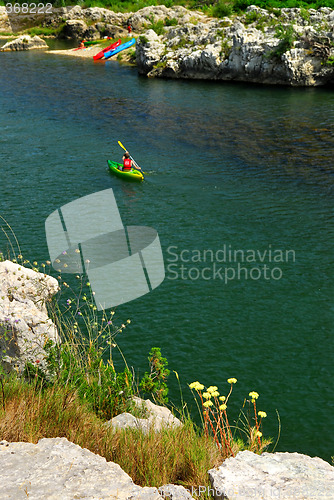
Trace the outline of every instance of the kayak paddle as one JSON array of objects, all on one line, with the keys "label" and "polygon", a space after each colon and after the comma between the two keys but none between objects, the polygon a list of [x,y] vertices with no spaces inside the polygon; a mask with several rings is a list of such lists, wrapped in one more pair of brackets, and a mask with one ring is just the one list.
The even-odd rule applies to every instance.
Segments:
[{"label": "kayak paddle", "polygon": [[[129,155],[131,160],[134,162],[135,167],[139,170],[141,170],[141,168],[139,166],[132,157],[132,156]],[[123,148],[127,153],[127,149],[124,146],[119,140],[118,143],[122,149]]]}]

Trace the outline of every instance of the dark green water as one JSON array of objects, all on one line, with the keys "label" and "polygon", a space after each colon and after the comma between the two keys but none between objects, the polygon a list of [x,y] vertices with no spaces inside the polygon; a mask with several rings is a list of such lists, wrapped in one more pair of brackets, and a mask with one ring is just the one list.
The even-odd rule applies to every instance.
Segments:
[{"label": "dark green water", "polygon": [[[334,453],[333,386],[333,291],[333,246],[334,240],[333,195],[334,96],[332,89],[296,89],[202,82],[150,80],[138,77],[136,70],[112,61],[100,64],[37,53],[0,54],[0,157],[1,185],[0,212],[11,225],[19,238],[24,256],[43,262],[48,258],[44,227],[45,218],[57,208],[79,197],[111,187],[114,191],[124,224],[151,226],[158,230],[165,259],[166,279],[154,292],[117,308],[119,323],[131,318],[132,322],[119,342],[128,363],[143,372],[151,346],[160,346],[172,370],[178,371],[186,400],[196,410],[187,384],[197,379],[206,385],[217,385],[223,394],[227,391],[227,377],[238,377],[230,409],[236,412],[251,389],[259,392],[258,408],[269,413],[264,430],[266,435],[277,436],[277,408],[283,425],[278,450],[297,451],[329,459]],[[106,158],[120,159],[122,151],[117,144],[118,139],[124,143],[148,175],[141,185],[129,184],[110,175],[106,167]],[[246,269],[237,271],[238,262],[222,262],[224,249],[239,250],[267,253],[266,261],[240,263]],[[185,262],[194,250],[202,257],[204,249],[212,252],[214,262]],[[170,376],[171,399],[177,403],[180,395],[174,374]],[[274,260],[281,250],[281,263]],[[263,264],[268,266],[266,280]]]}]

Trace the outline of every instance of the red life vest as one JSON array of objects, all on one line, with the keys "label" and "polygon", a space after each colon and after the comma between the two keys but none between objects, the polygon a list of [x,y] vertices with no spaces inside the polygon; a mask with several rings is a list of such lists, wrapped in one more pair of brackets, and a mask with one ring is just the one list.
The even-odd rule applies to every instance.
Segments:
[{"label": "red life vest", "polygon": [[127,171],[131,170],[131,166],[132,160],[129,158],[125,158],[123,161],[123,171]]}]

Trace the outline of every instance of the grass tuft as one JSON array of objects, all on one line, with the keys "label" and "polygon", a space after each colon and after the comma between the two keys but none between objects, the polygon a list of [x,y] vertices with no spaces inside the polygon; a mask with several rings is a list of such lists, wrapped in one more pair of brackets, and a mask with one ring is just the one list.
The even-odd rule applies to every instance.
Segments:
[{"label": "grass tuft", "polygon": [[166,428],[157,433],[152,430],[146,435],[138,429],[116,430],[103,427],[103,420],[98,418],[89,406],[81,401],[75,390],[58,386],[43,388],[37,378],[33,385],[11,374],[3,383],[4,393],[0,402],[0,438],[12,442],[29,442],[36,443],[42,438],[65,437],[72,442],[117,463],[131,476],[135,483],[144,486],[159,486],[170,483],[182,484],[187,487],[208,484],[207,471],[222,462],[222,456],[213,441],[200,432],[188,418],[182,427],[174,428]]}]

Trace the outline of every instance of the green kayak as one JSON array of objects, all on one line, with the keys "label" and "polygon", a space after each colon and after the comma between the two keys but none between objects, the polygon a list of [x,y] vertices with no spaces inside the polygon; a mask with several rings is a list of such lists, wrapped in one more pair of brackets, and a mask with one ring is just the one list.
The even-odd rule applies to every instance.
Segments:
[{"label": "green kayak", "polygon": [[111,172],[117,176],[121,178],[129,180],[140,181],[144,180],[144,177],[140,170],[131,169],[130,171],[123,171],[119,169],[122,165],[122,164],[108,160],[108,165]]}]

